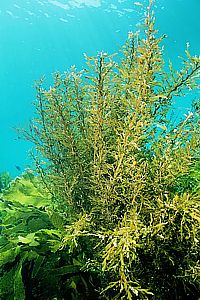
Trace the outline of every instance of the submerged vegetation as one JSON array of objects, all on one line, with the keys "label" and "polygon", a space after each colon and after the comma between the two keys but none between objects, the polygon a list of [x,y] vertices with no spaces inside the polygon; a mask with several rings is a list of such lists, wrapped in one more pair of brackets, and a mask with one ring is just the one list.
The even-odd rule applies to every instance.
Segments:
[{"label": "submerged vegetation", "polygon": [[0,192],[1,192],[8,187],[12,179],[11,178],[8,172],[4,172],[0,173]]},{"label": "submerged vegetation", "polygon": [[200,159],[199,101],[194,102],[189,113],[177,121],[170,116],[173,109],[173,101],[176,96],[184,97],[190,90],[199,89],[200,57],[191,56],[187,47],[180,71],[174,70],[171,62],[168,69],[164,62],[161,44],[164,36],[158,37],[154,27],[155,19],[150,5],[146,12],[142,33],[130,34],[116,63],[114,57],[102,52],[95,57],[86,57],[88,68],[79,72],[74,68],[65,74],[55,73],[52,87],[45,89],[42,80],[36,84],[37,100],[35,104],[37,114],[30,124],[29,130],[20,130],[24,137],[34,143],[36,150],[33,157],[38,175],[26,174],[1,194],[1,212],[2,216],[0,248],[0,299],[116,299],[154,299],[159,300],[198,299],[200,288],[200,249],[199,245],[200,231],[200,193],[199,189]]},{"label": "submerged vegetation", "polygon": [[81,257],[78,253],[78,249],[71,254],[71,243],[68,247],[66,242],[64,251],[60,250],[64,234],[63,227],[64,223],[58,215],[50,209],[50,201],[51,197],[48,191],[43,190],[42,195],[40,180],[31,173],[27,173],[13,181],[9,189],[5,191],[0,202],[0,209],[2,222],[0,240],[0,300],[49,299],[76,299],[80,290],[82,295],[77,299],[89,299],[87,289],[91,288],[90,277],[88,273],[84,273],[80,270],[82,265],[81,261]]}]

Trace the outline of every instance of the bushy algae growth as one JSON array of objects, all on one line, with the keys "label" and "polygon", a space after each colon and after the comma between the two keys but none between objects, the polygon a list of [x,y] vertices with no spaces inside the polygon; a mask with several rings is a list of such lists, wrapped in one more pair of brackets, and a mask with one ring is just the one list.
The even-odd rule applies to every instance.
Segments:
[{"label": "bushy algae growth", "polygon": [[[89,281],[94,278],[92,290],[102,294],[103,299],[197,299],[200,287],[199,242],[200,227],[199,170],[199,101],[193,104],[189,113],[177,122],[169,118],[175,96],[184,97],[189,91],[199,88],[200,58],[196,56],[191,56],[187,46],[182,63],[182,70],[176,71],[170,62],[167,72],[163,58],[163,50],[161,44],[164,36],[158,37],[154,25],[155,21],[150,2],[143,25],[143,33],[130,33],[117,61],[106,53],[100,53],[95,57],[86,57],[87,69],[79,72],[74,68],[69,72],[55,74],[53,85],[48,89],[43,88],[43,80],[36,83],[37,99],[35,104],[37,113],[28,130],[21,130],[23,136],[35,143],[36,151],[33,156],[41,182],[51,195],[50,216],[56,215],[57,224],[54,222],[56,240],[47,251],[53,251],[58,258],[66,253],[84,274],[89,274],[90,278],[79,278],[89,294]],[[63,277],[74,292],[72,299],[82,299],[83,295],[74,279],[69,285],[68,277]],[[63,299],[67,299],[66,285],[62,285],[57,293],[61,293]],[[41,236],[37,235],[36,243],[40,243]],[[35,245],[36,253],[39,246]]]}]

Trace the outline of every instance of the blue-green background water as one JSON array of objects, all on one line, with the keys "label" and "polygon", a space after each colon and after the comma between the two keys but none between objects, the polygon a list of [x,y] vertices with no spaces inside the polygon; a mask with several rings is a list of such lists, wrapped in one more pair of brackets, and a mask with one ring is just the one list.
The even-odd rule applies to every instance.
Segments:
[{"label": "blue-green background water", "polygon": [[[20,174],[30,163],[27,152],[32,146],[27,142],[18,140],[14,127],[25,126],[33,116],[33,108],[32,103],[35,97],[35,92],[33,88],[34,80],[46,75],[47,81],[55,70],[63,71],[69,69],[71,65],[76,65],[79,70],[84,66],[84,53],[90,56],[102,50],[111,53],[116,52],[126,39],[128,32],[138,30],[139,23],[144,13],[144,9],[136,2],[146,5],[147,1],[143,0],[139,1],[125,0],[32,0],[1,0],[0,5],[0,172],[7,171],[13,176]],[[200,0],[156,0],[155,7],[157,26],[160,34],[166,33],[168,37],[165,43],[166,60],[170,57],[177,67],[179,66],[177,57],[184,54],[185,45],[188,41],[191,46],[191,53],[200,55],[200,24],[199,20],[200,8]],[[178,113],[182,114],[188,109],[193,97],[198,97],[198,94],[180,100],[175,104]],[[16,166],[20,167],[21,171],[17,170]]]}]

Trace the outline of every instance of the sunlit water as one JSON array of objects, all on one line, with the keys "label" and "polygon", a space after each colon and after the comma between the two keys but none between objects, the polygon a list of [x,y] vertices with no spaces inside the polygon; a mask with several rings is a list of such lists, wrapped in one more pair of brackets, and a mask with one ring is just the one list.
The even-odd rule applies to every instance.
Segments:
[{"label": "sunlit water", "polygon": [[[32,103],[35,97],[35,92],[33,88],[34,81],[45,75],[48,81],[52,73],[57,70],[62,71],[69,69],[71,65],[76,65],[79,70],[84,66],[84,54],[93,55],[102,50],[111,53],[116,52],[126,39],[128,32],[138,30],[140,21],[145,11],[140,3],[145,5],[147,1],[138,1],[126,0],[58,0],[5,0],[1,0],[0,5],[0,101],[0,172],[9,171],[12,176],[16,176],[31,164],[28,155],[28,150],[32,147],[29,143],[18,140],[14,128],[18,126],[25,126],[33,116],[33,108]],[[188,41],[191,46],[191,53],[200,55],[200,24],[199,20],[200,0],[157,0],[155,6],[157,25],[160,34],[166,33],[168,37],[165,43],[166,60],[170,57],[178,68],[177,55],[184,55],[185,46]],[[189,109],[192,97],[188,97],[176,103],[177,113],[182,114]],[[193,97],[198,97],[197,93]]]}]

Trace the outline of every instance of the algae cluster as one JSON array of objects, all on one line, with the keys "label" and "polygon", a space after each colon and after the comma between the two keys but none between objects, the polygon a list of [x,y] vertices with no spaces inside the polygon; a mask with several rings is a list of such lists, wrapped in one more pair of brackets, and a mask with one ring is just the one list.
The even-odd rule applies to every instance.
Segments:
[{"label": "algae cluster", "polygon": [[199,150],[200,142],[199,117],[199,101],[194,102],[189,113],[179,120],[168,117],[173,110],[173,101],[176,96],[184,96],[191,90],[199,89],[200,67],[200,57],[191,55],[187,46],[182,63],[182,70],[176,71],[170,62],[168,70],[163,58],[162,41],[166,36],[159,37],[155,28],[155,20],[150,0],[141,33],[130,33],[126,43],[122,48],[118,59],[102,52],[95,57],[86,57],[87,68],[79,73],[75,68],[63,74],[55,73],[53,84],[48,90],[43,87],[43,80],[36,83],[37,99],[35,103],[37,115],[31,122],[29,128],[20,130],[21,134],[36,145],[33,158],[38,176],[28,173],[11,183],[9,189],[4,191],[1,197],[1,212],[2,218],[0,254],[0,299],[54,299],[152,299],[159,300],[198,299],[200,288],[199,240],[200,234]]}]

